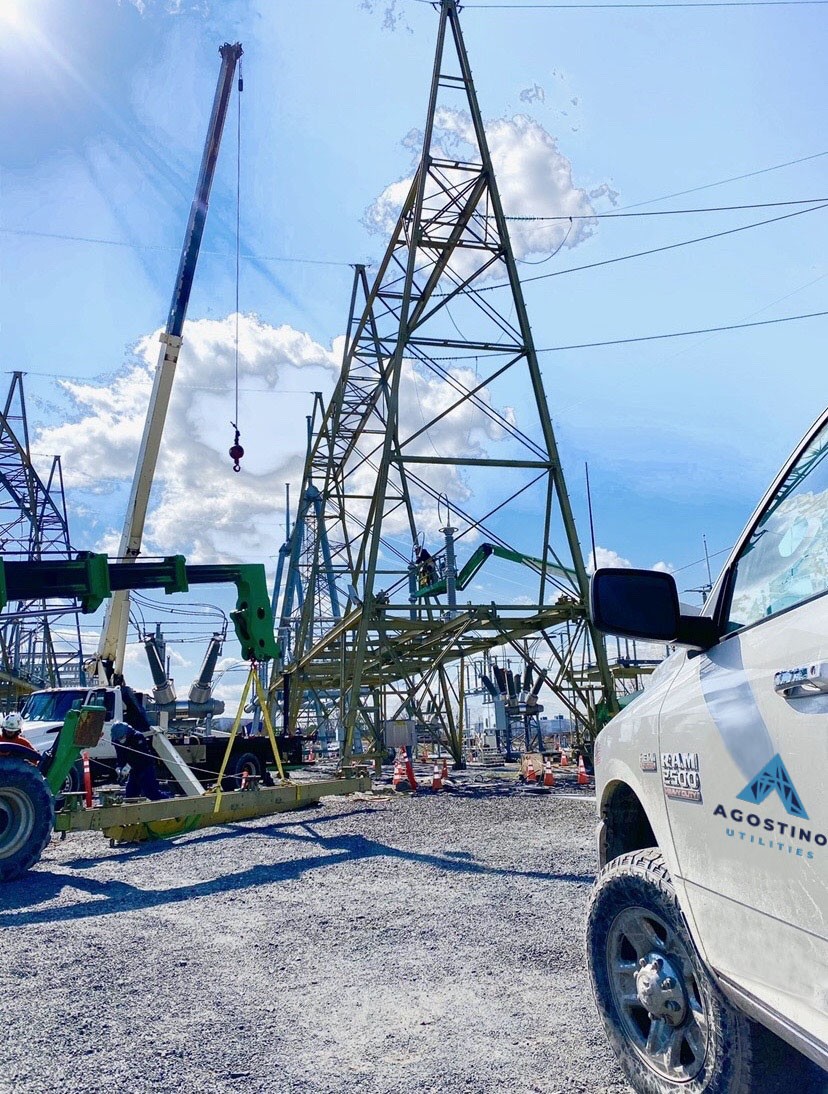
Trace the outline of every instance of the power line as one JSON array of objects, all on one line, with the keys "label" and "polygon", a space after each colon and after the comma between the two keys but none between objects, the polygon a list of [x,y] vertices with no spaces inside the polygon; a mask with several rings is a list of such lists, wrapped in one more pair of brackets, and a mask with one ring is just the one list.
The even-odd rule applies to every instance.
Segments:
[{"label": "power line", "polygon": [[666,195],[650,199],[624,207],[624,210],[635,209],[661,201],[684,196],[737,181],[741,181],[788,167],[811,161],[828,155],[828,150],[817,153],[811,154],[775,165],[742,174]]},{"label": "power line", "polygon": [[[680,0],[674,3],[645,2],[601,3],[537,3],[493,4],[463,3],[464,8],[483,10],[508,10],[531,9],[546,10],[625,9],[701,8],[767,7],[790,6],[824,6],[828,0]],[[423,3],[430,3],[432,0],[418,0]]]},{"label": "power line", "polygon": [[[649,217],[730,211],[741,211],[755,209],[780,207],[828,202],[828,196],[819,198],[711,207],[705,207],[639,212],[617,211],[619,212],[546,216],[528,215],[524,216],[514,215],[505,215],[504,220],[514,222],[532,222],[565,221],[638,217]],[[495,220],[494,214],[488,214],[486,219]]]},{"label": "power line", "polygon": [[[145,245],[118,240],[35,230],[0,227],[0,234],[32,237],[125,248],[136,251],[159,252],[179,252],[175,247]],[[352,262],[294,257],[255,254],[242,252],[239,257],[248,261],[273,262],[352,267]],[[219,257],[234,257],[235,253],[201,248],[201,254]]]},{"label": "power line", "polygon": [[691,330],[611,340],[589,343],[550,347],[535,350],[537,354],[626,344],[659,340],[735,330],[790,322],[824,316],[828,315],[828,311],[815,312],[766,320],[741,323]]},{"label": "power line", "polygon": [[[782,221],[826,208],[828,204],[823,204],[794,212],[706,235],[625,255],[550,272],[521,279],[522,284],[575,272],[586,270],[680,248],[686,246],[723,237],[754,228]],[[492,291],[509,286],[509,281],[487,286],[482,286],[473,291],[480,293]]]}]

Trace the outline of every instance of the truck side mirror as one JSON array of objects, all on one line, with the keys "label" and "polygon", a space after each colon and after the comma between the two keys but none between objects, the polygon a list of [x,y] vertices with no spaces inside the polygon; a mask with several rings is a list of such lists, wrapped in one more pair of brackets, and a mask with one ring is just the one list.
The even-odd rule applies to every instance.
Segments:
[{"label": "truck side mirror", "polygon": [[677,589],[673,576],[661,571],[614,568],[602,568],[593,573],[590,586],[590,616],[597,629],[603,632],[641,640],[667,642],[709,649],[719,638],[716,624],[707,617],[681,614]]}]

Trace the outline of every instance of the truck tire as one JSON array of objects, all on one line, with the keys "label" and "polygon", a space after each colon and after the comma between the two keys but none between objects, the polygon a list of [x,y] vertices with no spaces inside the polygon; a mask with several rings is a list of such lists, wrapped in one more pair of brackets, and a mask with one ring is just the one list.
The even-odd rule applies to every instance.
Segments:
[{"label": "truck tire", "polygon": [[76,793],[84,789],[84,784],[83,762],[79,760],[69,770],[60,791],[61,794],[72,793]]},{"label": "truck tire", "polygon": [[20,877],[37,862],[51,838],[54,820],[54,806],[51,792],[43,777],[33,764],[15,757],[1,757],[0,762],[0,882],[10,881]]},{"label": "truck tire", "polygon": [[257,776],[261,782],[265,766],[254,752],[244,751],[230,757],[222,786],[224,791],[239,789],[242,785],[242,775]]},{"label": "truck tire", "polygon": [[726,1000],[707,971],[689,934],[667,869],[658,849],[646,849],[623,855],[609,863],[599,874],[589,905],[586,934],[587,960],[596,1004],[608,1038],[632,1087],[640,1094],[748,1094],[762,1089],[754,1078],[762,1031]]}]

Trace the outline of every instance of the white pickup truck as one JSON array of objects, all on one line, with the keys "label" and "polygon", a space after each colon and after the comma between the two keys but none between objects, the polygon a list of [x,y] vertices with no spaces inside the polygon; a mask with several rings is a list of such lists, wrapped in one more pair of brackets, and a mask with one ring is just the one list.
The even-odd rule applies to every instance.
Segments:
[{"label": "white pickup truck", "polygon": [[592,895],[587,926],[587,957],[597,1006],[607,1034],[631,1085],[641,1094],[746,1094],[771,1090],[766,1065],[787,1053],[785,1091],[828,1091],[828,521],[828,411],[815,424],[775,480],[738,541],[700,616],[682,616],[673,576],[655,571],[597,570],[591,583],[591,613],[598,630],[679,647],[659,666],[643,693],[610,722],[596,740],[595,760],[601,870]]}]

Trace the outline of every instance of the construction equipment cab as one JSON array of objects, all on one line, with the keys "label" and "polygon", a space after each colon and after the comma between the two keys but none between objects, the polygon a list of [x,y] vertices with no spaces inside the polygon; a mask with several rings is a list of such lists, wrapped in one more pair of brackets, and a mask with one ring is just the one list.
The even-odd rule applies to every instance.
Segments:
[{"label": "construction equipment cab", "polygon": [[645,690],[600,732],[595,751],[601,870],[591,900],[587,928],[587,951],[594,994],[606,1032],[635,1091],[731,1094],[770,1090],[764,1068],[785,1056],[786,1090],[823,1092],[828,1089],[828,803],[824,782],[828,765],[828,412],[824,413],[783,468],[740,537],[700,616],[682,615],[673,576],[655,571],[599,569],[592,578],[590,611],[598,630],[679,647],[657,670]]}]

